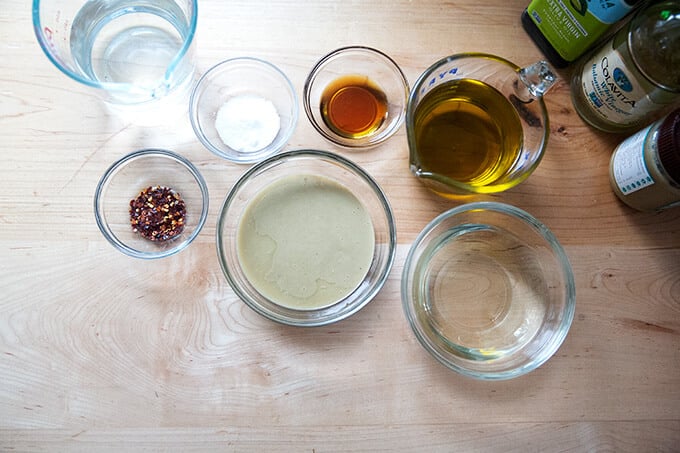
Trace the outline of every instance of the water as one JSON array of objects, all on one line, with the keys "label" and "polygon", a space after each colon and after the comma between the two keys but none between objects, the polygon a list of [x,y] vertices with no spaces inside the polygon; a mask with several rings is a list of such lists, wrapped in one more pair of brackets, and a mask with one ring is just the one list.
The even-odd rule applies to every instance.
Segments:
[{"label": "water", "polygon": [[473,360],[487,360],[505,356],[529,343],[539,331],[544,321],[549,303],[542,266],[532,248],[520,238],[507,231],[486,225],[465,225],[460,228],[455,228],[444,234],[428,248],[421,259],[429,260],[422,283],[419,309],[427,312],[431,330],[450,348]]},{"label": "water", "polygon": [[112,94],[120,100],[143,101],[163,96],[183,82],[194,71],[189,54],[175,62],[185,42],[191,35],[190,20],[185,12],[175,1],[161,0],[137,0],[113,2],[104,0],[86,2],[73,20],[70,39],[71,49],[75,65],[85,78],[95,83],[129,84]]}]

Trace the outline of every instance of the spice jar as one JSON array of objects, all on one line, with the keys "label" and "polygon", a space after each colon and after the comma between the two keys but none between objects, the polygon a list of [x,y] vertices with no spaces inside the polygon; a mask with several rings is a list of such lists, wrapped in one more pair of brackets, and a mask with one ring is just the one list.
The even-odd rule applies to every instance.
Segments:
[{"label": "spice jar", "polygon": [[631,207],[641,211],[650,211],[661,210],[680,205],[680,108],[667,116],[626,139],[615,149],[610,162],[610,182],[614,191],[621,200]]}]

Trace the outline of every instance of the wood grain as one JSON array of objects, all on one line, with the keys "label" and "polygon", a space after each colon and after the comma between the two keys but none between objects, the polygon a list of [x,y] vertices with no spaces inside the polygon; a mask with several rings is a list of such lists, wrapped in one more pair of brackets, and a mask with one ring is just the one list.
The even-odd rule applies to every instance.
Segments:
[{"label": "wood grain", "polygon": [[[317,148],[335,151],[361,164],[381,184],[394,209],[398,234],[397,257],[388,282],[375,300],[353,317],[325,328],[303,329],[280,326],[261,318],[238,300],[222,275],[215,250],[215,226],[220,204],[235,181],[247,168],[222,161],[205,150],[194,136],[185,112],[153,128],[107,111],[95,94],[59,73],[44,56],[34,39],[27,2],[6,0],[0,13],[0,154],[0,384],[0,451],[275,450],[315,451],[677,451],[680,445],[680,210],[653,214],[634,212],[620,203],[610,189],[606,170],[612,150],[623,137],[599,133],[585,126],[570,105],[567,70],[546,99],[551,119],[551,140],[541,165],[525,183],[503,194],[452,201],[437,198],[410,175],[405,130],[378,148],[359,152],[335,148],[320,138],[303,115],[287,149]],[[467,200],[490,199],[511,203],[530,212],[551,228],[565,247],[574,270],[577,289],[576,316],[569,335],[557,354],[541,368],[517,380],[493,383],[473,381],[450,372],[425,353],[412,334],[401,309],[400,276],[409,246],[420,230],[438,214]],[[520,26],[519,17],[527,1],[419,1],[201,1],[196,51],[200,71],[225,58],[241,55],[260,56],[280,66],[291,78],[300,96],[307,71],[325,53],[342,45],[361,44],[381,48],[399,63],[411,83],[437,58],[464,50],[496,53],[524,66],[542,57]],[[211,206],[208,220],[197,240],[184,252],[160,261],[136,261],[117,252],[103,239],[94,222],[91,200],[98,180],[114,159],[143,147],[165,147],[184,154],[198,167],[208,182]]]}]

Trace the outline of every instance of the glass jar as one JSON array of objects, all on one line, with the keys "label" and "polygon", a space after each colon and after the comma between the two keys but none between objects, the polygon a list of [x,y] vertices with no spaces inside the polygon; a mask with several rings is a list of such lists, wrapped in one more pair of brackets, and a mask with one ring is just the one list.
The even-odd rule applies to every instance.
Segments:
[{"label": "glass jar", "polygon": [[680,204],[680,108],[625,140],[615,149],[610,162],[610,182],[615,193],[625,203],[636,210],[647,211],[663,210]]},{"label": "glass jar", "polygon": [[637,13],[628,26],[618,31],[610,41],[580,61],[573,74],[571,88],[573,105],[582,119],[594,127],[607,132],[634,132],[669,112],[680,103],[680,0],[651,2]]}]

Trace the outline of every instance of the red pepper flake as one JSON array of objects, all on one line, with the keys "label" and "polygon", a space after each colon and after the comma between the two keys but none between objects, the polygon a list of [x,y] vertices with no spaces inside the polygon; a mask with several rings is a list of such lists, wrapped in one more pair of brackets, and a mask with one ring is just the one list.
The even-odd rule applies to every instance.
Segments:
[{"label": "red pepper flake", "polygon": [[137,198],[130,201],[130,220],[133,230],[150,241],[161,242],[175,238],[183,232],[186,213],[185,203],[177,192],[168,187],[160,186],[150,186],[140,192]]}]

